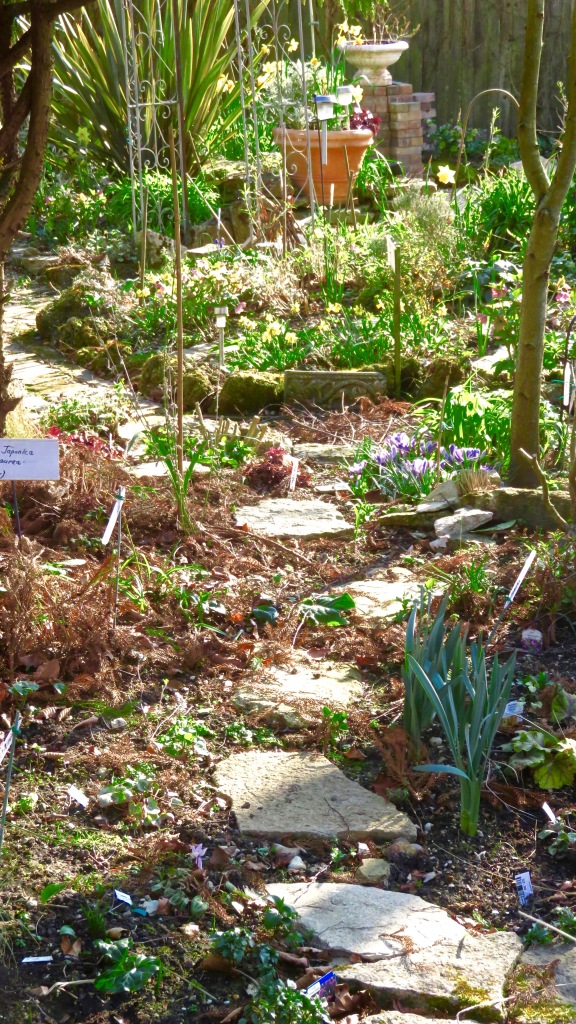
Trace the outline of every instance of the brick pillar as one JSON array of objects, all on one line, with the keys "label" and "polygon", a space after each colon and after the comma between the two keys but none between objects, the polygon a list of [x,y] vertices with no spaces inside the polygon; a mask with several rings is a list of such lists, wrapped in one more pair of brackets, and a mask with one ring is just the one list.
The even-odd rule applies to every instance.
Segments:
[{"label": "brick pillar", "polygon": [[421,177],[423,172],[422,153],[424,145],[423,126],[427,120],[435,115],[433,108],[434,94],[414,94],[410,84],[393,82],[387,85],[363,85],[363,105],[381,118],[381,124],[376,138],[378,147],[389,160],[400,162],[403,166],[406,175],[410,177]]}]

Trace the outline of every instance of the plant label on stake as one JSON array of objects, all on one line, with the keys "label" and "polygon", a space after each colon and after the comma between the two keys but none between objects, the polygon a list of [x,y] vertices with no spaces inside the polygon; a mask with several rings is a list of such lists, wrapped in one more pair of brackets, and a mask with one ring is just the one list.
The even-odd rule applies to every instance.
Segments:
[{"label": "plant label on stake", "polygon": [[395,272],[396,266],[396,246],[391,237],[388,234],[386,237],[387,255],[387,259],[389,267]]},{"label": "plant label on stake", "polygon": [[3,762],[11,747],[13,738],[13,734],[11,728],[6,734],[4,738],[0,743],[0,764]]},{"label": "plant label on stake", "polygon": [[497,620],[487,640],[486,647],[491,643],[497,630],[503,619],[505,614],[517,595],[525,579],[537,556],[536,550],[533,550],[528,556],[516,580],[505,601],[504,607]]},{"label": "plant label on stake", "polygon": [[13,505],[17,536],[21,540],[20,520],[16,487],[16,481],[42,480],[56,480],[60,479],[59,462],[59,442],[55,439],[21,439],[1,438],[0,443],[0,480],[12,481]]},{"label": "plant label on stake", "polygon": [[297,479],[298,472],[299,468],[299,460],[293,457],[292,462],[291,472],[289,486],[289,490],[291,491],[295,490]]},{"label": "plant label on stake", "polygon": [[515,877],[515,883],[519,899],[520,905],[524,906],[534,894],[529,870],[518,874]]},{"label": "plant label on stake", "polygon": [[125,496],[125,487],[119,487],[116,497],[116,500],[111,512],[109,520],[101,541],[102,545],[106,546],[110,541],[114,527],[118,519]]},{"label": "plant label on stake", "polygon": [[556,816],[552,810],[547,802],[542,803],[542,809],[552,824],[556,824],[558,820]]},{"label": "plant label on stake", "polygon": [[0,853],[1,855],[3,842],[6,816],[9,802],[9,795],[15,751],[17,737],[20,725],[21,716],[18,710],[15,716],[14,724],[2,742],[2,748],[6,747],[1,760],[6,756],[6,752],[10,750],[6,776],[4,795],[4,799],[0,819]]}]

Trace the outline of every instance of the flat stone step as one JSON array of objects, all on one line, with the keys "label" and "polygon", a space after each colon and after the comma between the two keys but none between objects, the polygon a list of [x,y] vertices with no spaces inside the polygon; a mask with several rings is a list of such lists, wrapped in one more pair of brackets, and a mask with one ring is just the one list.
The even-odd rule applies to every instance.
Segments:
[{"label": "flat stone step", "polygon": [[355,700],[362,696],[363,690],[359,672],[351,666],[324,662],[309,664],[302,658],[295,658],[291,666],[270,668],[262,680],[256,680],[240,687],[234,692],[233,703],[237,709],[250,717],[255,717],[269,725],[285,728],[300,728],[321,721],[323,707],[328,705],[331,709],[344,710]]},{"label": "flat stone step", "polygon": [[331,589],[333,594],[348,592],[356,603],[356,615],[361,618],[370,625],[377,625],[392,619],[404,608],[406,601],[410,603],[419,597],[423,583],[415,578],[410,571],[402,567],[377,570],[364,580],[356,581]]},{"label": "flat stone step", "polygon": [[[298,912],[299,919],[320,945],[340,953],[370,956],[370,961],[334,968],[340,979],[368,988],[378,1002],[389,1003],[396,999],[404,1005],[423,1012],[451,1012],[480,1003],[493,1004],[482,1009],[482,1019],[496,1021],[505,1019],[502,1001],[505,984],[521,953],[523,943],[514,933],[497,932],[487,936],[471,934],[443,910],[413,895],[347,884],[309,882],[305,883],[277,883],[266,886],[269,894],[282,898]],[[398,1024],[413,1024],[410,1016],[399,1015]]]},{"label": "flat stone step", "polygon": [[383,1012],[363,1019],[362,1024],[478,1024],[468,1016],[459,1021],[427,1017],[423,1017],[417,1014],[407,1014],[395,1011],[381,1011]]},{"label": "flat stone step", "polygon": [[302,461],[316,463],[322,465],[339,465],[346,461],[353,459],[355,449],[353,445],[345,444],[298,443],[293,445],[292,454]]},{"label": "flat stone step", "polygon": [[[565,944],[561,942],[557,944],[540,946],[532,946],[523,953],[519,965],[526,965],[540,969],[545,968],[551,971],[550,984],[556,988],[555,996],[558,1001],[572,1005],[576,1008],[576,943]],[[573,1018],[576,1022],[576,1011]]]},{"label": "flat stone step", "polygon": [[371,839],[383,841],[403,837],[413,840],[417,833],[416,826],[390,803],[347,778],[339,769],[323,756],[302,752],[266,752],[250,751],[232,756],[218,765],[215,774],[217,787],[230,797],[241,833],[272,839],[285,837],[322,838],[344,837],[353,840]]},{"label": "flat stone step", "polygon": [[353,526],[346,521],[338,508],[319,499],[311,499],[269,498],[253,506],[243,506],[236,511],[235,522],[237,526],[247,526],[252,532],[273,538],[284,539],[291,538],[312,540],[324,538],[347,539],[352,537],[354,533]]}]

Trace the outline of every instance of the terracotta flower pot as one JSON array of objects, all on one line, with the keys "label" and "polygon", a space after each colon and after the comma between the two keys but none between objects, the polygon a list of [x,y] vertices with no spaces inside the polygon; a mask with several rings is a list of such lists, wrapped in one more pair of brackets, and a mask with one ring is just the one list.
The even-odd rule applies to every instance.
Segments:
[{"label": "terracotta flower pot", "polygon": [[359,82],[361,86],[364,79],[371,85],[382,85],[392,83],[392,77],[387,68],[395,63],[409,47],[408,42],[401,40],[387,42],[375,43],[364,43],[360,45],[350,44],[346,45],[346,60],[358,69]]},{"label": "terracotta flower pot", "polygon": [[[373,142],[374,137],[370,129],[331,131],[327,132],[327,163],[322,166],[319,132],[311,127],[309,134],[310,140],[311,174],[316,200],[323,205],[340,205],[346,203],[349,191],[349,183],[346,159],[346,153],[348,158],[348,165],[353,185],[360,169],[366,150]],[[286,163],[287,171],[297,189],[310,197],[307,151],[307,132],[303,129],[292,129],[276,127],[273,133],[275,141],[281,150],[286,146]]]}]

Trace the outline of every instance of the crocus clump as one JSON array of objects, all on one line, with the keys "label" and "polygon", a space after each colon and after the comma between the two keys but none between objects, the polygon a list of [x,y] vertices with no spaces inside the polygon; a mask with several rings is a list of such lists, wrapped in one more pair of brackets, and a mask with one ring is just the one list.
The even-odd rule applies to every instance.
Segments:
[{"label": "crocus clump", "polygon": [[372,488],[377,488],[392,499],[400,495],[419,497],[425,495],[438,483],[455,475],[456,471],[466,468],[491,469],[479,463],[485,453],[479,448],[461,448],[454,444],[441,448],[439,455],[437,442],[409,435],[405,432],[397,432],[388,436],[379,448],[367,438],[357,454],[360,458],[349,467],[350,485],[354,494],[361,496]]}]

